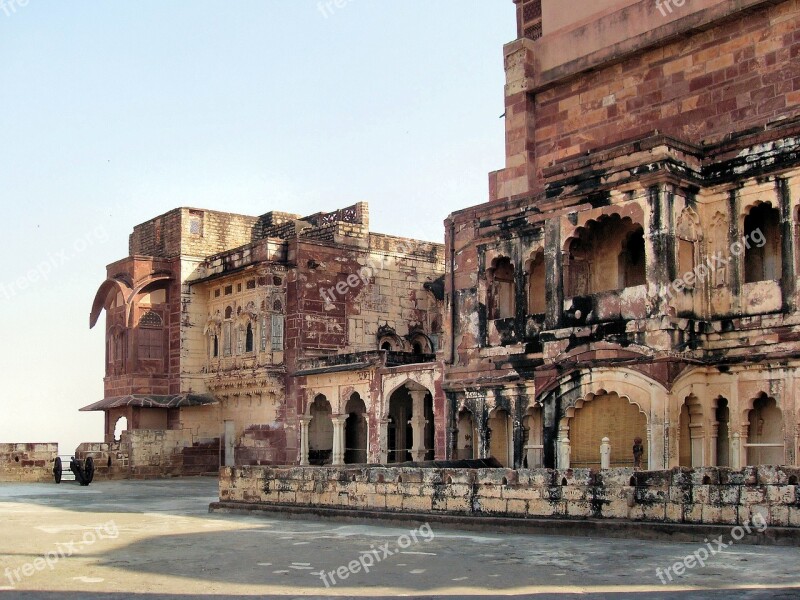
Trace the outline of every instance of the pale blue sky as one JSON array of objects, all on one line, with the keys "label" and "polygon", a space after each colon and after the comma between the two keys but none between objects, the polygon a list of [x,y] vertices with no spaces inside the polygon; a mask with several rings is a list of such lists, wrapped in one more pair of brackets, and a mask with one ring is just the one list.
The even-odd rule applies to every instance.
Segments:
[{"label": "pale blue sky", "polygon": [[[108,2],[33,0],[23,7],[0,2],[0,196],[3,208],[0,237],[4,265],[0,273],[0,361],[4,387],[0,402],[0,442],[59,441],[66,455],[81,441],[100,441],[103,415],[78,413],[77,408],[102,398],[103,329],[88,330],[88,314],[95,290],[104,278],[105,265],[127,255],[127,238],[134,225],[179,205],[258,215],[273,209],[308,214],[368,200],[373,231],[443,242],[443,219],[453,210],[488,201],[487,172],[504,166],[502,45],[516,37],[512,0],[350,0],[324,17],[316,0],[162,1]],[[28,276],[31,269],[46,276]]]}]

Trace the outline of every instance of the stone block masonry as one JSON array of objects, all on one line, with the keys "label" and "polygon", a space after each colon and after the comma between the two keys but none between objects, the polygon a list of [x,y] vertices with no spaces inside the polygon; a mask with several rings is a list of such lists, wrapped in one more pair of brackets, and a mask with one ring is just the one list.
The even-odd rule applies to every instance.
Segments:
[{"label": "stone block masonry", "polygon": [[686,469],[678,468],[667,471],[637,471],[625,468],[603,470],[579,469],[570,470],[440,469],[365,467],[338,468],[312,467],[243,467],[220,469],[220,502],[224,505],[263,505],[403,513],[422,513],[468,517],[600,519],[715,526],[740,525],[762,517],[768,527],[800,528],[800,492],[798,488],[799,468],[751,467],[740,470],[721,468]]},{"label": "stone block masonry", "polygon": [[52,472],[54,461],[58,454],[58,443],[5,443],[0,445],[0,482],[45,482],[54,481]]}]

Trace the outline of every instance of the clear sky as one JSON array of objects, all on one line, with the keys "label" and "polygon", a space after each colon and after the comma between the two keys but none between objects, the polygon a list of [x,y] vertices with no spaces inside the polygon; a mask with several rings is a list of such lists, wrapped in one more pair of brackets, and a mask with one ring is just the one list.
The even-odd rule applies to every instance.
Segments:
[{"label": "clear sky", "polygon": [[128,236],[134,225],[181,205],[256,215],[275,210],[307,214],[369,201],[372,231],[443,242],[443,220],[451,211],[488,201],[487,173],[504,166],[502,45],[516,37],[513,0],[339,0],[339,4],[315,0],[160,1],[0,0],[0,244],[3,260],[0,272],[0,442],[58,441],[62,455],[71,453],[79,442],[102,440],[102,413],[78,413],[78,408],[103,398],[104,323],[89,331],[88,317],[94,293],[105,276],[105,265],[127,256]]}]

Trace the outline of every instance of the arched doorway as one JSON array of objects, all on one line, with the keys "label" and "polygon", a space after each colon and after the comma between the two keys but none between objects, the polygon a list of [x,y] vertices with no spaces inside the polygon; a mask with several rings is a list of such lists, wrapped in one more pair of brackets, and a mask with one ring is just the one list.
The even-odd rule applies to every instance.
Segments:
[{"label": "arched doorway", "polygon": [[512,464],[510,448],[510,418],[508,412],[503,409],[494,409],[490,415],[488,424],[489,434],[489,454],[500,462],[504,467],[508,467]]},{"label": "arched doorway", "polygon": [[571,459],[570,466],[574,468],[600,468],[600,446],[603,438],[608,437],[611,443],[611,467],[634,467],[634,459],[632,450],[635,438],[640,438],[644,447],[643,465],[647,464],[649,453],[647,434],[647,419],[638,406],[616,393],[602,393],[588,399],[574,411],[574,416],[569,421],[569,437],[571,444]]},{"label": "arched doorway", "polygon": [[388,463],[395,463],[413,461],[434,460],[434,440],[435,432],[432,395],[425,387],[413,382],[409,382],[393,392],[389,402],[389,419],[387,436],[388,448]]},{"label": "arched doorway", "polygon": [[747,462],[748,466],[761,465],[783,465],[785,461],[785,447],[782,414],[775,399],[762,394],[753,402],[753,409],[748,412],[748,433]]},{"label": "arched doorway", "polygon": [[476,442],[477,438],[473,415],[468,409],[462,408],[458,415],[457,426],[457,433],[456,454],[455,459],[460,460],[472,459],[476,457],[476,452],[477,446]]},{"label": "arched doorway", "polygon": [[345,464],[363,464],[367,463],[367,451],[368,439],[366,415],[366,407],[364,402],[358,393],[353,393],[347,403],[345,410],[348,416],[345,422]]},{"label": "arched doorway", "polygon": [[318,395],[310,407],[311,420],[309,424],[309,463],[315,465],[330,464],[332,460],[333,448],[333,429],[331,405],[324,395]]}]

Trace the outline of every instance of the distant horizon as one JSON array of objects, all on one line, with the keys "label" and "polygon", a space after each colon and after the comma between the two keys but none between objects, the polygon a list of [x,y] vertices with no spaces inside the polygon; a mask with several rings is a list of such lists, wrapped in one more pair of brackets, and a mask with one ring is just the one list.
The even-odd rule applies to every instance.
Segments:
[{"label": "distant horizon", "polygon": [[317,0],[288,2],[244,0],[226,11],[208,0],[171,4],[144,0],[135,4],[102,5],[35,0],[0,14],[0,79],[5,100],[0,122],[7,143],[0,148],[0,183],[6,208],[0,239],[8,263],[0,280],[0,320],[5,335],[0,358],[7,375],[0,443],[59,443],[59,454],[71,455],[79,443],[103,440],[103,413],[79,413],[79,409],[103,398],[104,320],[90,331],[87,319],[95,292],[104,279],[106,266],[128,255],[128,237],[134,226],[184,205],[257,217],[273,210],[306,215],[328,212],[362,201],[369,202],[372,232],[442,244],[444,220],[451,212],[488,201],[488,173],[505,166],[503,45],[516,37],[515,7],[511,0],[423,2],[416,0],[390,5],[351,0],[324,16]]}]

